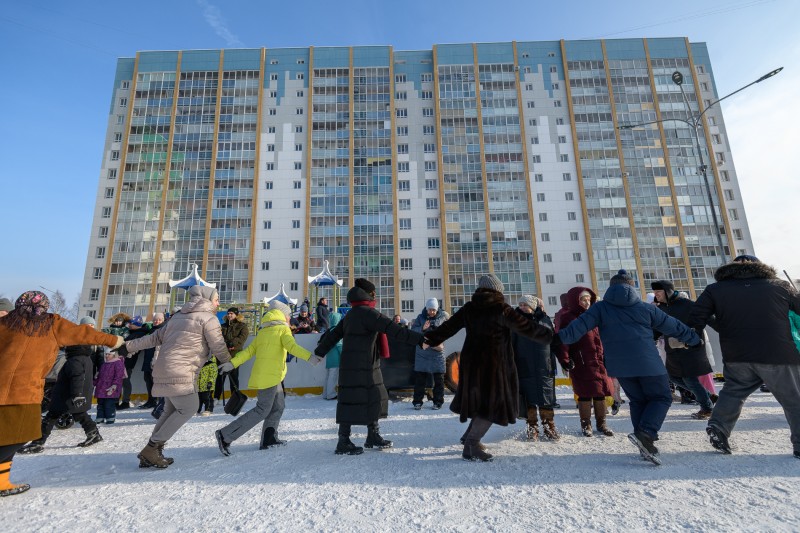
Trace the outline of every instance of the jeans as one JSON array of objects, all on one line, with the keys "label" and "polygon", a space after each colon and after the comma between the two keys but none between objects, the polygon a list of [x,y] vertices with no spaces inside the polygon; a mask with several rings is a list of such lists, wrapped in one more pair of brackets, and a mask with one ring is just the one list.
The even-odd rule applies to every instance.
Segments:
[{"label": "jeans", "polygon": [[711,411],[713,407],[708,390],[703,386],[698,377],[680,377],[670,376],[669,379],[677,386],[679,386],[689,390],[695,397],[702,410],[707,411]]},{"label": "jeans", "polygon": [[782,407],[790,428],[791,441],[795,451],[800,451],[800,365],[783,365],[739,362],[741,363],[725,363],[723,368],[724,384],[708,424],[720,430],[725,436],[729,437],[735,426],[747,397],[764,383]]},{"label": "jeans", "polygon": [[115,421],[117,398],[97,398],[97,410],[96,419],[103,419],[107,421]]},{"label": "jeans", "polygon": [[656,376],[632,377],[617,377],[620,385],[628,397],[630,405],[630,414],[634,432],[638,431],[646,434],[654,440],[658,440],[658,433],[663,423],[667,413],[672,403],[672,397],[669,385],[669,379],[667,374]]},{"label": "jeans", "polygon": [[[429,373],[414,371],[414,385],[413,404],[422,404],[425,397],[425,386]],[[440,405],[444,403],[444,373],[433,373],[433,403]]]}]

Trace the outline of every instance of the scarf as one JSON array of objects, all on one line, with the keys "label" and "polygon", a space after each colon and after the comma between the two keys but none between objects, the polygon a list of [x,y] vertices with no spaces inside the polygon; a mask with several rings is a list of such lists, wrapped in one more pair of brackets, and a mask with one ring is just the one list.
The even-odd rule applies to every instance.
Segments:
[{"label": "scarf", "polygon": [[45,294],[38,291],[26,291],[15,301],[15,309],[5,316],[0,318],[0,322],[13,331],[19,332],[30,337],[43,337],[49,333],[56,316],[47,312],[50,304],[49,300]]},{"label": "scarf", "polygon": [[[377,338],[379,353],[380,357],[387,359],[390,357],[388,338],[386,334],[380,331]],[[368,300],[366,301],[356,301],[350,302],[353,308],[362,306],[366,306],[374,309],[376,305],[376,300]]]}]

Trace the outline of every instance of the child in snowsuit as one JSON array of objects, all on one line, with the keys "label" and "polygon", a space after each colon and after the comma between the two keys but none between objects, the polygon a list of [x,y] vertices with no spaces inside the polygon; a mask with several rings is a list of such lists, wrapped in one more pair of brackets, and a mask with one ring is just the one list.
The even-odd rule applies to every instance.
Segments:
[{"label": "child in snowsuit", "polygon": [[214,407],[214,399],[213,395],[215,390],[215,384],[218,372],[217,367],[216,360],[213,356],[200,370],[198,380],[198,387],[199,403],[198,414],[202,414],[202,416],[208,416],[212,414]]},{"label": "child in snowsuit", "polygon": [[116,352],[110,352],[104,355],[104,361],[100,368],[94,381],[95,389],[95,396],[97,399],[97,408],[96,423],[114,424],[115,420],[117,401],[121,395],[122,391],[123,381],[127,374],[126,371],[124,361]]}]

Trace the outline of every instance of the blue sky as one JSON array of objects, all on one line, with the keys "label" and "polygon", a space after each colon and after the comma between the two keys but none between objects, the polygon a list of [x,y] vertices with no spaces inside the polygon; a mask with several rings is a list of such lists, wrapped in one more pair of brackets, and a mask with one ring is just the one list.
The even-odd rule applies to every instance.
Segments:
[{"label": "blue sky", "polygon": [[[800,2],[793,0],[551,2],[521,1],[492,2],[456,1],[280,1],[208,0],[116,2],[56,2],[14,0],[0,10],[0,72],[4,73],[0,87],[0,132],[0,211],[4,227],[0,234],[0,294],[13,299],[23,291],[43,286],[75,298],[82,282],[117,57],[133,57],[138,50],[283,47],[302,46],[392,45],[398,50],[427,49],[437,43],[680,36],[708,44],[718,89],[723,95],[782,65],[786,68],[780,75],[731,98],[723,108],[757,256],[800,279],[800,251],[797,220],[791,216],[800,196],[796,165],[790,166],[797,149],[800,102],[796,96],[800,80],[800,39],[795,25],[800,18]],[[670,12],[659,11],[658,6],[669,6]]]}]

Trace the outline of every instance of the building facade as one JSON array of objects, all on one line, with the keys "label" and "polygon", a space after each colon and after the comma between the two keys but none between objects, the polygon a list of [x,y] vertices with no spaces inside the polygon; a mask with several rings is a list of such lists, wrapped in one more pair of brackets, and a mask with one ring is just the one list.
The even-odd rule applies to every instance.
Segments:
[{"label": "building facade", "polygon": [[[492,271],[503,281],[512,304],[522,293],[539,295],[553,313],[559,306],[559,295],[577,284],[602,292],[617,269],[627,269],[645,292],[654,279],[668,279],[694,296],[713,280],[713,270],[733,255],[754,252],[719,105],[706,111],[700,141],[705,154],[719,227],[714,226],[692,130],[680,120],[701,112],[718,98],[706,45],[679,38],[449,44],[422,51],[396,51],[390,46],[140,52],[118,61],[82,296],[83,311],[98,318],[121,311],[146,315],[169,308],[168,280],[184,278],[193,262],[207,281],[217,283],[223,304],[259,301],[285,285],[292,298],[308,296],[307,276],[318,275],[327,259],[334,274],[347,283],[364,276],[376,283],[381,311],[416,315],[427,298],[436,297],[452,312],[468,301],[481,275]],[[678,69],[684,76],[690,111],[670,77]],[[619,125],[662,121],[621,131]],[[719,231],[725,251],[716,244]]]}]

